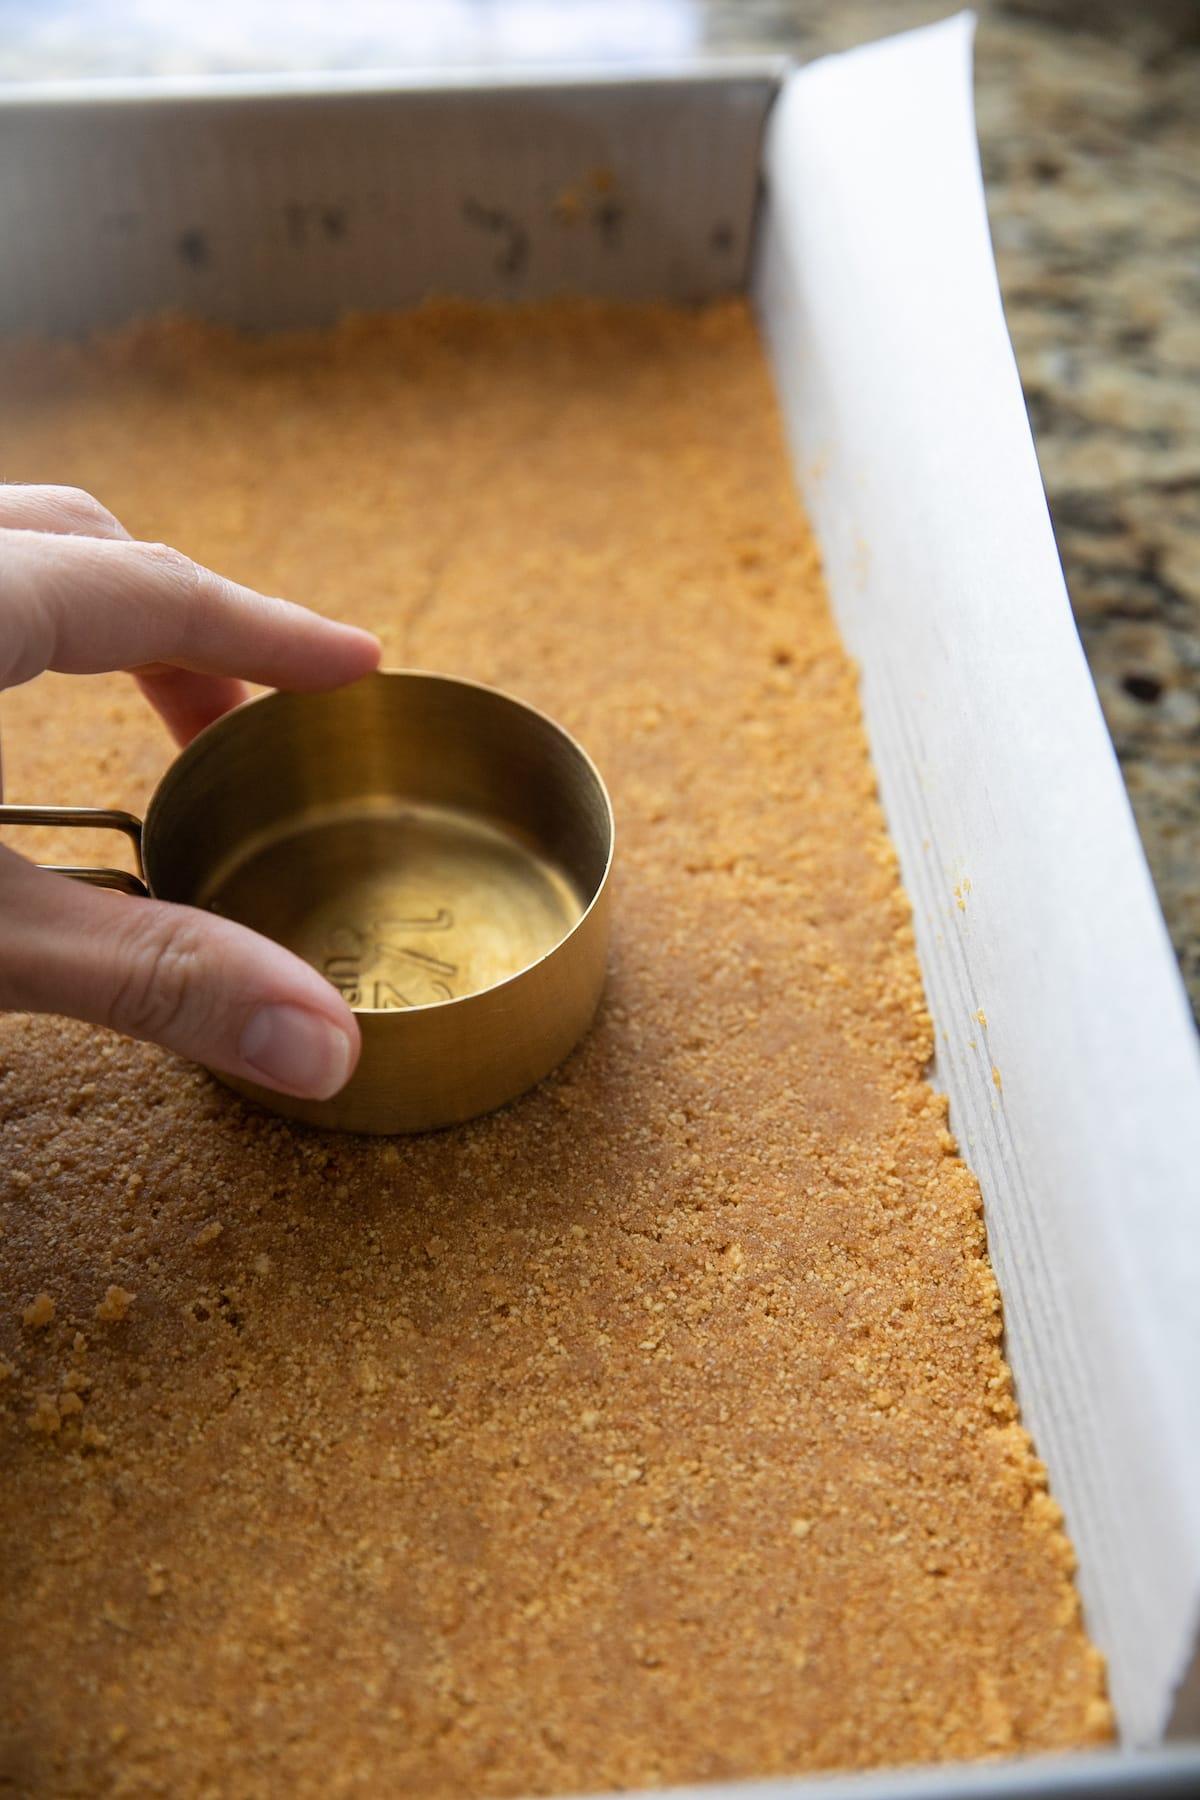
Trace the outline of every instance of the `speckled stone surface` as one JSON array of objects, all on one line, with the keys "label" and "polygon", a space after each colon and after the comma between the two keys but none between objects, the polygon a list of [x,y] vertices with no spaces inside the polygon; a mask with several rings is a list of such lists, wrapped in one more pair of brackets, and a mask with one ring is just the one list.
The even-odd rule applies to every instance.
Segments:
[{"label": "speckled stone surface", "polygon": [[[1194,1007],[1200,1007],[1200,13],[1193,0],[981,0],[977,62],[979,128],[1001,283],[1075,612]],[[951,6],[917,0],[582,0],[556,7],[504,3],[380,6],[373,0],[281,8],[264,0],[215,0],[203,9],[163,0],[0,0],[0,78],[177,71],[584,59],[634,63],[640,58],[768,49],[810,57],[945,15]]]}]

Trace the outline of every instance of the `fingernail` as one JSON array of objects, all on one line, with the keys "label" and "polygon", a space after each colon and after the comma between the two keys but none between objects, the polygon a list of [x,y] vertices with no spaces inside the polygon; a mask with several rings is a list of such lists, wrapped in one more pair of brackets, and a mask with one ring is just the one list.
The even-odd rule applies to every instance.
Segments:
[{"label": "fingernail", "polygon": [[287,1004],[263,1006],[251,1016],[242,1033],[238,1051],[246,1064],[266,1081],[307,1098],[326,1099],[338,1092],[348,1080],[353,1062],[353,1047],[346,1033],[315,1012]]}]

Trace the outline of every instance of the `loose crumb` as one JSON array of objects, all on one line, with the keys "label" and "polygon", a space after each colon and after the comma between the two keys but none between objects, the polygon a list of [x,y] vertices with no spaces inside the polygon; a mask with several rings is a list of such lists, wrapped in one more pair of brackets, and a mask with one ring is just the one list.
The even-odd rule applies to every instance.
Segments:
[{"label": "loose crumb", "polygon": [[106,1290],[104,1297],[96,1306],[94,1315],[97,1320],[108,1323],[123,1322],[126,1318],[137,1297],[135,1293],[116,1285],[110,1285]]},{"label": "loose crumb", "polygon": [[47,1328],[55,1317],[56,1311],[55,1301],[47,1292],[43,1291],[22,1311],[22,1324],[27,1330],[38,1331]]},{"label": "loose crumb", "polygon": [[29,1419],[29,1429],[36,1434],[46,1436],[56,1435],[60,1431],[62,1421],[59,1409],[52,1395],[41,1393],[36,1396],[34,1407]]}]

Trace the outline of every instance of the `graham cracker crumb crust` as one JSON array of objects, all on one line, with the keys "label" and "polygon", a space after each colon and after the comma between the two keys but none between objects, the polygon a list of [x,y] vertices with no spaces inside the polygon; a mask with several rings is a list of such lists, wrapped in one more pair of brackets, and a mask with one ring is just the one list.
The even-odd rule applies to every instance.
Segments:
[{"label": "graham cracker crumb crust", "polygon": [[[1063,1522],[1015,1409],[977,1190],[924,1073],[933,1047],[905,899],[875,793],[850,662],[835,635],[813,539],[798,508],[762,353],[741,303],[694,312],[573,302],[502,312],[452,305],[258,341],[179,322],[10,358],[0,444],[9,476],[89,487],[138,535],[170,542],[240,579],[378,630],[388,663],[450,671],[515,691],[575,731],[607,775],[619,820],[612,977],[596,1028],[556,1076],[502,1113],[446,1134],[390,1141],[313,1134],[253,1110],[192,1067],[152,1048],[58,1019],[0,1018],[2,1164],[0,1774],[28,1793],[532,1795],[1063,1748],[1110,1736],[1102,1662],[1083,1634]],[[4,698],[8,798],[143,808],[171,749],[127,680],[45,678]],[[48,832],[10,841],[74,861],[80,848]]]}]

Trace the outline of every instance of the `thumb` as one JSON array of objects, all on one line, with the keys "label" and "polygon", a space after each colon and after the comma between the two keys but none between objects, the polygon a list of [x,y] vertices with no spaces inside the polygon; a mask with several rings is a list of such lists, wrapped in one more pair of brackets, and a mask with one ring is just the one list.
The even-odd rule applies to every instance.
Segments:
[{"label": "thumb", "polygon": [[10,850],[0,848],[0,1009],[67,1014],[153,1042],[212,1068],[294,1096],[324,1100],[343,1088],[358,1060],[361,1036],[352,1012],[330,984],[291,952],[241,926],[195,909],[128,897],[83,885],[38,868]]}]

